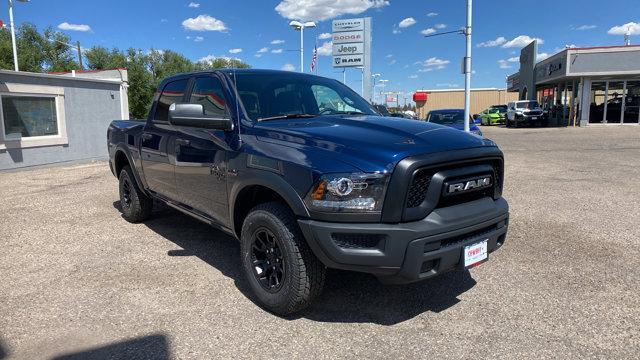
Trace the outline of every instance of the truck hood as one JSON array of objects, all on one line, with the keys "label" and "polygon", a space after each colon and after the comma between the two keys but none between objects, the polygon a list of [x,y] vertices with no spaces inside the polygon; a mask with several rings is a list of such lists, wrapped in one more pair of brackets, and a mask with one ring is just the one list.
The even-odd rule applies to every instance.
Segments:
[{"label": "truck hood", "polygon": [[461,149],[496,145],[492,141],[451,128],[426,122],[399,118],[372,116],[366,116],[321,116],[309,119],[279,120],[257,123],[255,129],[258,140],[270,142],[301,149],[323,151],[329,156],[368,172],[392,170],[396,163],[405,157]]}]

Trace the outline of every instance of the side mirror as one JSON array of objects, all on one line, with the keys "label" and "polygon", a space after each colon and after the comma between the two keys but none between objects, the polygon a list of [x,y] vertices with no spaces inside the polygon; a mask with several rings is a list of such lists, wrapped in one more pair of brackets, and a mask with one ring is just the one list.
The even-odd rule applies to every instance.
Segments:
[{"label": "side mirror", "polygon": [[204,107],[200,104],[184,103],[174,103],[169,107],[168,118],[170,124],[178,126],[185,126],[228,131],[233,129],[233,123],[231,119],[227,117],[215,117],[204,114]]}]

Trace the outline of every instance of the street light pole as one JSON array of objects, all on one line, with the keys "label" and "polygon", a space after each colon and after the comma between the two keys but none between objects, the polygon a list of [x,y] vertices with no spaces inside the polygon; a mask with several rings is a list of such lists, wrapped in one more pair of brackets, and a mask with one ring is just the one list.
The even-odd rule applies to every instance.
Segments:
[{"label": "street light pole", "polygon": [[303,47],[304,40],[304,25],[302,25],[300,29],[300,72],[304,72],[304,50],[303,52],[304,46]]},{"label": "street light pole", "polygon": [[467,0],[467,7],[466,26],[464,30],[466,41],[466,52],[464,60],[465,89],[465,98],[464,121],[464,131],[469,133],[470,129],[469,119],[470,115],[470,102],[471,80],[471,44],[472,22],[472,0]]},{"label": "street light pole", "polygon": [[303,46],[304,38],[304,28],[311,28],[316,27],[315,23],[310,21],[304,22],[294,20],[288,24],[295,30],[300,31],[300,72],[304,72],[304,44]]},{"label": "street light pole", "polygon": [[13,14],[13,0],[8,0],[10,28],[12,41],[13,56],[14,62],[14,68],[16,72],[19,71],[16,45],[15,32]]}]

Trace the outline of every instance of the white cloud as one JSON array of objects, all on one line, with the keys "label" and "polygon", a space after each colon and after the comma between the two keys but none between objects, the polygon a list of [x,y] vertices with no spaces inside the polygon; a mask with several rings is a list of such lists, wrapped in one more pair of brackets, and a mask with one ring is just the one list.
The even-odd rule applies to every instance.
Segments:
[{"label": "white cloud", "polygon": [[432,28],[428,28],[423,30],[422,29],[421,34],[425,35],[429,35],[433,34],[437,32],[438,31]]},{"label": "white cloud", "polygon": [[319,56],[331,56],[332,54],[332,42],[324,42],[321,47],[317,48],[317,52]]},{"label": "white cloud", "polygon": [[289,63],[287,63],[282,66],[281,70],[288,71],[295,71],[295,66]]},{"label": "white cloud", "polygon": [[200,15],[195,18],[188,18],[182,22],[182,26],[187,30],[198,31],[218,31],[222,32],[227,30],[227,29],[223,21],[217,19],[208,15]]},{"label": "white cloud", "polygon": [[266,53],[270,50],[269,49],[268,47],[264,47],[260,49],[256,52],[259,53]]},{"label": "white cloud", "polygon": [[433,17],[438,16],[438,13],[432,12],[431,12],[427,14],[427,17]]},{"label": "white cloud", "polygon": [[506,60],[498,60],[499,67],[502,69],[507,69],[512,68],[511,64]]},{"label": "white cloud", "polygon": [[271,43],[272,45],[276,45],[285,43],[285,41],[283,40],[275,39],[277,40],[272,40]]},{"label": "white cloud", "polygon": [[213,61],[217,59],[234,60],[241,61],[241,59],[234,57],[221,56],[217,56],[210,54],[199,59],[198,61],[200,62],[209,63],[209,64],[213,62]]},{"label": "white cloud", "polygon": [[393,65],[397,63],[397,60],[395,59],[391,59],[388,63],[388,65]]},{"label": "white cloud", "polygon": [[528,45],[535,40],[537,40],[538,44],[544,44],[544,40],[540,38],[533,38],[527,35],[520,35],[515,38],[509,41],[508,41],[501,46],[504,48],[520,48],[524,47]]},{"label": "white cloud", "polygon": [[261,53],[257,53],[253,55],[257,58],[260,58],[264,55]]},{"label": "white cloud", "polygon": [[398,26],[401,28],[406,28],[416,24],[416,20],[412,17],[408,17],[399,22]]},{"label": "white cloud", "polygon": [[229,53],[234,54],[236,54],[242,52],[242,49],[240,48],[233,48],[229,50]]},{"label": "white cloud", "polygon": [[321,33],[318,37],[318,38],[323,40],[328,39],[329,39],[333,36],[332,35],[331,33]]},{"label": "white cloud", "polygon": [[321,21],[349,14],[356,15],[372,8],[381,8],[389,5],[389,0],[295,0],[283,0],[274,8],[280,15],[288,19]]},{"label": "white cloud", "polygon": [[91,31],[91,27],[89,25],[83,24],[71,24],[67,22],[64,22],[58,25],[58,29],[72,31],[88,32]]},{"label": "white cloud", "polygon": [[274,49],[270,51],[272,52],[271,53],[275,54],[279,54],[283,52],[283,49]]},{"label": "white cloud", "polygon": [[435,87],[443,87],[454,88],[459,87],[459,85],[454,83],[440,83],[435,85],[437,86]]},{"label": "white cloud", "polygon": [[418,72],[429,72],[433,71],[433,68],[421,68],[423,69],[418,69]]},{"label": "white cloud", "polygon": [[385,56],[387,57],[385,58],[391,58],[395,56],[393,54],[389,54]]},{"label": "white cloud", "polygon": [[518,57],[512,57],[506,60],[509,62],[519,62],[520,60],[520,58]]},{"label": "white cloud", "polygon": [[448,60],[440,59],[435,57],[431,57],[424,62],[423,65],[427,67],[436,66],[440,69],[449,64],[451,62]]},{"label": "white cloud", "polygon": [[410,79],[414,79],[418,78],[418,75],[417,74],[413,74],[408,77]]},{"label": "white cloud", "polygon": [[577,30],[581,31],[593,29],[598,27],[595,25],[582,25],[580,26],[574,27],[573,30]]},{"label": "white cloud", "polygon": [[433,26],[435,27],[433,28],[438,29],[443,29],[447,27],[447,25],[445,24],[440,23]]},{"label": "white cloud", "polygon": [[392,32],[394,34],[398,34],[402,32],[394,25]]},{"label": "white cloud", "polygon": [[162,23],[165,23],[169,21],[167,20],[169,19],[163,18],[159,21]]},{"label": "white cloud", "polygon": [[199,8],[200,6],[200,4],[199,3],[191,2],[188,4],[189,9],[190,8]]},{"label": "white cloud", "polygon": [[481,42],[476,45],[478,47],[494,47],[502,45],[507,42],[506,38],[505,38],[501,36],[493,40],[488,41],[484,42]]},{"label": "white cloud", "polygon": [[204,39],[205,38],[201,36],[197,36],[194,38],[194,42],[202,42]]},{"label": "white cloud", "polygon": [[632,22],[630,22],[625,24],[613,27],[608,30],[608,34],[613,35],[623,35],[627,33],[627,31],[629,31],[631,35],[640,35],[640,23]]},{"label": "white cloud", "polygon": [[547,53],[538,53],[536,59],[536,61],[541,61],[549,57],[551,55]]}]

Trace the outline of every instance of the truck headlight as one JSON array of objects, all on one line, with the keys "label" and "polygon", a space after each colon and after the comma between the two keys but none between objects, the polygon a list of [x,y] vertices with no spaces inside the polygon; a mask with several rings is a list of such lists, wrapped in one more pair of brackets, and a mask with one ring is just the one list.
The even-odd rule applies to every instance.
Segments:
[{"label": "truck headlight", "polygon": [[375,213],[381,211],[389,179],[389,174],[375,173],[366,174],[364,173],[353,173],[349,174],[335,174],[323,175],[319,180],[312,188],[305,198],[305,203],[307,207],[313,210],[323,212],[368,213]]}]

